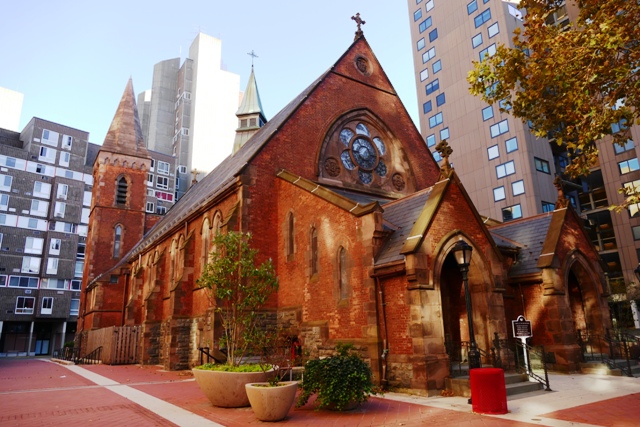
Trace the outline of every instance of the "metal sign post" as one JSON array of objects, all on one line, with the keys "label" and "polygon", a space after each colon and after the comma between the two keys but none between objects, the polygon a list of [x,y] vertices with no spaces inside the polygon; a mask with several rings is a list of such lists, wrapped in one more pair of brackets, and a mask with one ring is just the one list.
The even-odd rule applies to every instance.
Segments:
[{"label": "metal sign post", "polygon": [[517,319],[512,321],[513,337],[521,340],[523,347],[526,373],[529,374],[529,364],[528,349],[526,343],[527,338],[533,337],[532,332],[531,322],[525,319],[521,314]]}]

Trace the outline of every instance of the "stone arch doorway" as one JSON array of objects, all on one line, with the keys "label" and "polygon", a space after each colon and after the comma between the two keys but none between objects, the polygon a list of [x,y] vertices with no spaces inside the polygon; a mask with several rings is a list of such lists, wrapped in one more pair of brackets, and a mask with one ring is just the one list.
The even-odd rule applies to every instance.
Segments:
[{"label": "stone arch doorway", "polygon": [[566,272],[566,301],[570,310],[575,337],[578,331],[589,334],[604,335],[606,327],[605,324],[607,319],[603,319],[603,312],[600,306],[600,301],[601,287],[597,278],[596,274],[589,266],[580,254],[574,254],[571,259]]},{"label": "stone arch doorway", "polygon": [[[462,274],[451,250],[457,239],[444,247],[437,267],[437,273],[442,310],[441,317],[446,350],[452,362],[463,362],[466,358],[469,342],[469,327],[464,287]],[[491,334],[489,322],[489,299],[487,294],[490,290],[491,282],[485,259],[479,254],[475,245],[468,273],[469,287],[472,303],[472,316],[475,340],[479,349],[488,352],[491,346]]]}]

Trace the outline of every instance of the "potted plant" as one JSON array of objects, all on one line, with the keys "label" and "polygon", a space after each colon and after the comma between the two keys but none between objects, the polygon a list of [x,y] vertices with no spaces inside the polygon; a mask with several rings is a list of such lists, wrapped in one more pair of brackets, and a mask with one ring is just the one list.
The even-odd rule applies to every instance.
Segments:
[{"label": "potted plant", "polygon": [[278,282],[271,260],[256,265],[256,258],[258,251],[250,247],[250,233],[232,232],[217,234],[214,240],[215,248],[197,283],[208,289],[215,305],[215,313],[219,316],[224,333],[219,342],[220,348],[225,348],[227,358],[225,364],[207,364],[193,368],[194,376],[198,384],[214,406],[227,407],[240,407],[250,405],[245,390],[245,383],[265,381],[267,376],[260,364],[246,364],[249,352],[260,338],[262,332],[259,327],[259,312],[269,298],[278,288]]},{"label": "potted plant", "polygon": [[302,390],[296,406],[304,406],[312,394],[317,394],[316,402],[318,409],[323,408],[342,411],[355,408],[367,400],[370,395],[378,394],[377,388],[372,384],[372,372],[368,365],[353,348],[352,344],[337,343],[336,348],[336,355],[327,358],[310,360],[305,365],[304,379],[301,386]]},{"label": "potted plant", "polygon": [[272,326],[266,326],[259,344],[261,349],[262,361],[261,365],[264,369],[271,368],[272,372],[267,382],[249,383],[245,385],[247,395],[251,406],[257,418],[262,421],[280,421],[286,417],[293,405],[298,386],[298,381],[281,381],[293,366],[292,353],[292,342],[289,335]]}]

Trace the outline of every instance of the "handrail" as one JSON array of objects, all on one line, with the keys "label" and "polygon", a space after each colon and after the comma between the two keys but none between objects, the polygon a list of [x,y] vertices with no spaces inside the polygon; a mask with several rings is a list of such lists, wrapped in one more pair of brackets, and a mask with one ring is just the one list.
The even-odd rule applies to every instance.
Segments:
[{"label": "handrail", "polygon": [[[538,346],[539,350],[519,340],[515,340],[516,347],[521,348],[523,352],[527,352],[528,357],[520,363],[516,364],[516,370],[519,372],[524,373],[544,386],[545,386],[545,391],[553,391],[550,389],[546,357],[547,359],[547,356],[543,346]],[[531,366],[531,354],[539,356],[544,372],[544,378],[543,378],[534,372]],[[520,352],[516,352],[517,357],[519,362]],[[528,366],[524,366],[525,360],[528,364]]]},{"label": "handrail", "polygon": [[97,364],[102,362],[101,358],[102,346],[99,346],[91,352],[86,355],[82,357],[76,357],[74,361],[77,364]]},{"label": "handrail", "polygon": [[223,364],[226,362],[226,355],[219,351],[217,351],[218,355],[213,355],[209,352],[211,348],[207,347],[198,347],[199,354],[200,352],[199,357],[200,365],[204,365],[204,356],[206,356],[206,363],[211,363],[211,360],[214,360],[214,363]]},{"label": "handrail", "polygon": [[612,332],[607,328],[604,336],[595,334],[591,334],[587,331],[577,330],[577,340],[580,347],[583,361],[599,361],[605,364],[611,369],[619,369],[625,376],[633,377],[630,353],[630,347],[635,346],[640,346],[640,338],[622,331],[617,330]]}]

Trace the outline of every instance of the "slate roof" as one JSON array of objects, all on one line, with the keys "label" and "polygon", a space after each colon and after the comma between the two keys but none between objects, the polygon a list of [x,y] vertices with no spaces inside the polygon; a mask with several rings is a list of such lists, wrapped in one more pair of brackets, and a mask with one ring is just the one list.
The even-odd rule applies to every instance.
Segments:
[{"label": "slate roof", "polygon": [[401,250],[413,227],[423,210],[434,187],[430,187],[417,193],[394,202],[389,202],[384,206],[383,219],[390,225],[389,230],[394,230],[389,239],[382,248],[375,261],[375,265],[381,265],[396,261],[404,260],[404,255],[401,254]]},{"label": "slate roof", "polygon": [[371,194],[367,194],[351,191],[345,189],[335,188],[325,185],[324,186],[329,189],[333,192],[345,197],[353,201],[362,205],[368,204],[372,202],[378,202],[381,206],[392,201],[387,198],[381,197],[377,197]]},{"label": "slate roof", "polygon": [[514,277],[523,275],[539,273],[540,269],[537,264],[541,254],[543,246],[547,236],[553,215],[553,211],[552,212],[507,223],[489,228],[490,233],[498,246],[503,246],[507,245],[512,246],[519,245],[521,248],[516,261],[509,271],[509,277]]}]

